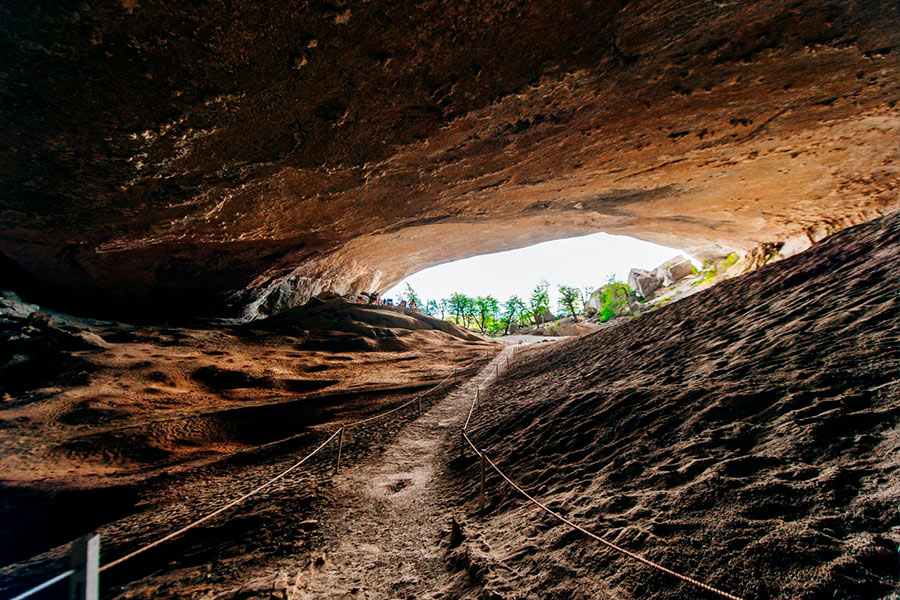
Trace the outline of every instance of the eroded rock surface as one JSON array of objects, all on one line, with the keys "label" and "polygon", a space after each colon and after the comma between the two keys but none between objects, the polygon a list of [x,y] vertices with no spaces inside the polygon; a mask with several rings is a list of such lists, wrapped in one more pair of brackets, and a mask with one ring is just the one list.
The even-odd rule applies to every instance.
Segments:
[{"label": "eroded rock surface", "polygon": [[871,218],[897,206],[900,17],[894,1],[721,1],[495,2],[485,6],[459,2],[216,2],[193,5],[167,0],[153,3],[125,1],[100,4],[48,1],[0,8],[0,99],[1,259],[6,280],[38,299],[93,312],[212,312],[227,307],[255,315],[295,305],[322,291],[383,290],[411,272],[440,262],[598,230],[632,235],[702,255],[800,250],[836,230]]}]

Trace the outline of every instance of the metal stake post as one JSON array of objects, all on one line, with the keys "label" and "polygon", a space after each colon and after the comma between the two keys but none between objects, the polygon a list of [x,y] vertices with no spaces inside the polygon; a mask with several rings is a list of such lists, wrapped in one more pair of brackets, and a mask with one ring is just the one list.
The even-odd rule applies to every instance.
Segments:
[{"label": "metal stake post", "polygon": [[339,472],[341,460],[344,431],[345,427],[343,425],[339,431],[338,442],[338,449],[335,468],[335,473]]},{"label": "metal stake post", "polygon": [[100,537],[96,532],[79,538],[73,542],[72,553],[72,568],[74,572],[71,576],[70,583],[70,600],[99,600],[99,559]]},{"label": "metal stake post", "polygon": [[483,512],[486,508],[486,494],[485,471],[485,458],[484,451],[483,448],[480,452],[480,487],[481,505],[481,509]]}]

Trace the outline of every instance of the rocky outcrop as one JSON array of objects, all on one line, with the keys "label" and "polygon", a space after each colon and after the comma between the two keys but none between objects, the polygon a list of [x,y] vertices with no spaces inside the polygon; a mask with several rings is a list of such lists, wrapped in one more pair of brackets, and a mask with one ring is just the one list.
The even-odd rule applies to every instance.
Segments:
[{"label": "rocky outcrop", "polygon": [[692,274],[693,266],[691,262],[683,256],[679,255],[663,263],[651,271],[635,268],[631,269],[628,276],[628,284],[630,288],[645,298],[650,298],[652,294],[661,288],[670,286]]},{"label": "rocky outcrop", "polygon": [[535,320],[538,325],[550,322],[555,320],[556,318],[553,313],[548,310],[544,310],[536,315]]},{"label": "rocky outcrop", "polygon": [[693,266],[690,261],[682,256],[677,256],[663,264],[658,269],[663,276],[663,285],[668,286],[672,285],[690,275],[693,270]]},{"label": "rocky outcrop", "polygon": [[628,279],[628,286],[641,296],[645,298],[650,298],[654,292],[662,286],[663,282],[663,277],[659,275],[656,269],[650,271],[634,268],[629,272]]},{"label": "rocky outcrop", "polygon": [[346,293],[386,289],[412,271],[450,260],[596,231],[626,234],[676,247],[700,257],[736,252],[763,260],[794,240],[814,240],[897,207],[900,70],[900,16],[891,2],[749,0],[745,2],[634,1],[497,3],[475,9],[461,2],[388,3],[236,1],[228,6],[163,1],[94,4],[20,3],[3,7],[0,145],[0,286],[23,290],[24,297],[97,314],[238,313],[251,317],[285,309],[323,291]]},{"label": "rocky outcrop", "polygon": [[595,325],[584,323],[575,323],[573,322],[551,327],[542,330],[540,334],[547,336],[577,336],[591,333],[597,330],[597,326]]}]

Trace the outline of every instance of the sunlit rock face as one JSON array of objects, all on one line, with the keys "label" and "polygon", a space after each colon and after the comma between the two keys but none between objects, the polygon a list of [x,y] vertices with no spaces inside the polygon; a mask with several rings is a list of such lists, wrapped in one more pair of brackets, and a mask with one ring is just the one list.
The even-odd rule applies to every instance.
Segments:
[{"label": "sunlit rock face", "polygon": [[99,313],[269,313],[319,293],[385,289],[411,272],[445,261],[598,230],[631,235],[697,254],[797,252],[831,232],[897,208],[900,125],[900,18],[894,1],[659,1],[397,2],[293,1],[202,3],[130,0],[102,3],[48,1],[0,7],[2,34],[0,145],[2,282],[66,308]]}]

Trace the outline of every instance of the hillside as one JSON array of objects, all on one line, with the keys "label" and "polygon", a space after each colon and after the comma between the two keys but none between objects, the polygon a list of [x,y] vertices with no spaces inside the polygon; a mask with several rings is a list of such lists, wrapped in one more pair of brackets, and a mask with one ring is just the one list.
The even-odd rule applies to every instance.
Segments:
[{"label": "hillside", "polygon": [[[576,522],[614,542],[672,568],[747,598],[897,598],[900,529],[900,339],[897,283],[900,278],[900,217],[896,214],[835,235],[813,249],[621,325],[577,339],[528,349],[500,382],[486,406],[475,414],[473,438],[512,479]],[[612,597],[666,599],[701,597],[695,589],[606,550],[523,502],[494,474],[488,473],[492,502],[486,518],[470,516],[468,553],[483,586],[502,597],[597,598],[602,590]],[[475,512],[473,468],[463,478],[469,510]]]}]

